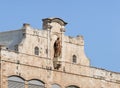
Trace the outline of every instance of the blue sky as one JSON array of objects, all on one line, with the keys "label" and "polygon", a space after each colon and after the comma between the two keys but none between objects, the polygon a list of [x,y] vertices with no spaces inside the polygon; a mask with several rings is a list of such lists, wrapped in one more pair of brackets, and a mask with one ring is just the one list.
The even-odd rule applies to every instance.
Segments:
[{"label": "blue sky", "polygon": [[0,31],[13,30],[21,28],[23,23],[30,23],[32,27],[41,29],[42,27],[42,23],[41,19],[49,17],[58,17],[62,19],[67,22],[69,23],[66,27],[66,35],[76,36],[77,35],[83,35],[85,40],[85,52],[87,56],[90,60],[91,61],[91,65],[97,67],[118,72],[120,72],[120,63],[119,65],[120,57],[120,7],[120,0],[0,0]]}]

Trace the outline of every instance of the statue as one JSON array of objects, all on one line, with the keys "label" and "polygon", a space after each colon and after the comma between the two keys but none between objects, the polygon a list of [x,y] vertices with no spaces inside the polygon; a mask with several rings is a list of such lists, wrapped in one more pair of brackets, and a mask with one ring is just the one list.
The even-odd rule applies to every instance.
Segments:
[{"label": "statue", "polygon": [[61,42],[59,37],[58,37],[54,44],[54,57],[56,58],[60,56],[61,52]]},{"label": "statue", "polygon": [[59,57],[61,54],[61,42],[59,37],[58,37],[54,44],[54,58],[53,65],[54,63],[54,68],[58,70],[61,66],[61,64],[59,60],[57,60],[61,57]]}]

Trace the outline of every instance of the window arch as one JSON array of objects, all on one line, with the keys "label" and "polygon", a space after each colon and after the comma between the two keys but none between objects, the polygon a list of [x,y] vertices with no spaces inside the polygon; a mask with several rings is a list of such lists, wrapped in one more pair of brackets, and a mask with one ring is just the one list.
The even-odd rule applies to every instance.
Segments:
[{"label": "window arch", "polygon": [[44,82],[37,80],[33,79],[33,80],[28,81],[28,88],[45,88]]},{"label": "window arch", "polygon": [[62,88],[57,84],[53,84],[52,87],[53,88]]},{"label": "window arch", "polygon": [[66,88],[80,88],[80,87],[73,85],[71,85]]},{"label": "window arch", "polygon": [[72,59],[72,63],[77,63],[77,56],[75,55],[73,55]]},{"label": "window arch", "polygon": [[12,77],[8,77],[8,88],[25,88],[25,84],[24,80],[20,77],[14,76],[10,76]]},{"label": "window arch", "polygon": [[39,55],[39,48],[36,46],[34,49],[34,53],[35,55]]}]

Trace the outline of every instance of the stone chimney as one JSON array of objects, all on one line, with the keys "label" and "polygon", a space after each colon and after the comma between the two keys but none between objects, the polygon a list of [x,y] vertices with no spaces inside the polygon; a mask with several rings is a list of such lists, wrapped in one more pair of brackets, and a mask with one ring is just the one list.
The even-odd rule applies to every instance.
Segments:
[{"label": "stone chimney", "polygon": [[6,46],[4,45],[0,45],[0,51],[2,49],[6,49]]},{"label": "stone chimney", "polygon": [[26,23],[24,23],[22,28],[25,29],[30,29],[31,28],[30,24]]}]

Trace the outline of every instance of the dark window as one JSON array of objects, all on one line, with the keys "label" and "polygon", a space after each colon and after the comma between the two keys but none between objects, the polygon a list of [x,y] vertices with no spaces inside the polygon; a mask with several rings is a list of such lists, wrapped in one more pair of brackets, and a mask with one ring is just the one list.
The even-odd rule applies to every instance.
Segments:
[{"label": "dark window", "polygon": [[72,61],[73,63],[77,63],[77,59],[76,55],[73,55]]},{"label": "dark window", "polygon": [[37,47],[35,47],[34,52],[35,55],[39,55],[39,48]]}]

